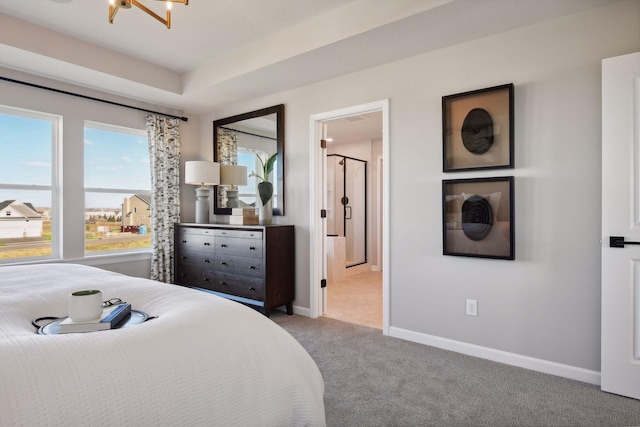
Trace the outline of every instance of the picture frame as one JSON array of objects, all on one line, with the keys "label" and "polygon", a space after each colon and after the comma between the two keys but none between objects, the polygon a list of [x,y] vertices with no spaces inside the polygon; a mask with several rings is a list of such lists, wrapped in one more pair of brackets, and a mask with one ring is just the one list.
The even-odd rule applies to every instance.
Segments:
[{"label": "picture frame", "polygon": [[446,96],[442,97],[443,159],[443,172],[449,172],[482,169],[501,169],[514,167],[514,87],[513,83]]},{"label": "picture frame", "polygon": [[514,215],[514,176],[498,177],[442,180],[443,237],[443,254],[447,255],[515,260]]}]

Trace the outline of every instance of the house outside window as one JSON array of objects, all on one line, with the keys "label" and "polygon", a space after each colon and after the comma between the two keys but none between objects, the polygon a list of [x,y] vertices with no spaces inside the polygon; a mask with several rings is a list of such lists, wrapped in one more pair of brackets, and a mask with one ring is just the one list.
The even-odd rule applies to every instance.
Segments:
[{"label": "house outside window", "polygon": [[93,122],[85,122],[85,174],[85,253],[90,253],[139,250],[148,250],[151,245],[150,191],[151,187],[150,164],[146,131]]},{"label": "house outside window", "polygon": [[59,227],[60,209],[58,183],[59,170],[57,163],[60,140],[61,116],[20,109],[0,106],[0,263],[21,260],[59,258],[60,253],[59,244]]}]

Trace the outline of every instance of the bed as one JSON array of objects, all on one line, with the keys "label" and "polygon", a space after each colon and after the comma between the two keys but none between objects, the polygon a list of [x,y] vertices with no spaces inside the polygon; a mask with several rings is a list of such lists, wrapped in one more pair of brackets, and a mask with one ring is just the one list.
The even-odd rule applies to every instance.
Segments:
[{"label": "bed", "polygon": [[[0,266],[0,426],[88,425],[193,426],[325,426],[323,397],[324,383],[316,364],[296,340],[275,323],[253,309],[232,301],[191,289],[123,275],[92,267],[70,264],[46,264],[30,266]],[[130,303],[133,309],[158,317],[130,327],[97,332],[39,335],[31,322],[41,316],[66,316],[69,294],[73,291],[92,288],[102,290],[105,299],[118,298]]]}]

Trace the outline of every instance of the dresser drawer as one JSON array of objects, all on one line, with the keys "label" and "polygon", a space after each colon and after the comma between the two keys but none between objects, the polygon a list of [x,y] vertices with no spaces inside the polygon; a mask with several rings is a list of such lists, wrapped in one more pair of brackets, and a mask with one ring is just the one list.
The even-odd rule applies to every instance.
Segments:
[{"label": "dresser drawer", "polygon": [[[187,232],[179,232],[177,238],[176,245],[176,249],[179,251],[185,250],[198,251],[202,251],[206,252],[210,251],[214,246],[214,236],[211,234],[194,234]],[[187,231],[185,230],[179,230],[182,231]]]},{"label": "dresser drawer", "polygon": [[195,227],[191,227],[179,226],[176,230],[179,236],[183,234],[207,235],[214,235],[214,230],[205,228]]},{"label": "dresser drawer", "polygon": [[176,273],[175,282],[182,285],[193,286],[213,290],[215,280],[215,276],[213,272],[207,269],[192,267],[187,268],[189,269],[182,268]]},{"label": "dresser drawer", "polygon": [[256,300],[264,300],[264,283],[262,279],[253,277],[218,273],[215,274],[213,290],[233,295]]},{"label": "dresser drawer", "polygon": [[263,234],[261,231],[245,230],[218,229],[213,230],[214,236],[219,237],[230,237],[248,239],[258,239],[263,240]]},{"label": "dresser drawer", "polygon": [[214,268],[218,271],[225,274],[236,274],[255,277],[263,277],[263,262],[262,258],[250,258],[222,255],[217,255],[215,261]]},{"label": "dresser drawer", "polygon": [[216,255],[227,255],[256,258],[262,258],[262,240],[253,238],[240,238],[216,236],[215,239],[215,249]]},{"label": "dresser drawer", "polygon": [[214,253],[202,251],[192,250],[188,248],[184,248],[177,251],[176,256],[176,260],[179,265],[185,265],[198,267],[205,268],[213,268],[215,261]]}]

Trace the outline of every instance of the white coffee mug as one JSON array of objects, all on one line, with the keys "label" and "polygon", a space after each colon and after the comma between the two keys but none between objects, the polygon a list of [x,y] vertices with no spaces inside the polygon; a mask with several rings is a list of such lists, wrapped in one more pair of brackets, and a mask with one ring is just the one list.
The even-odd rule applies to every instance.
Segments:
[{"label": "white coffee mug", "polygon": [[102,314],[103,310],[103,298],[101,290],[83,290],[74,292],[70,295],[69,306],[69,318],[76,322],[98,319]]}]

